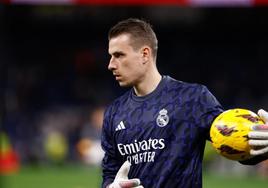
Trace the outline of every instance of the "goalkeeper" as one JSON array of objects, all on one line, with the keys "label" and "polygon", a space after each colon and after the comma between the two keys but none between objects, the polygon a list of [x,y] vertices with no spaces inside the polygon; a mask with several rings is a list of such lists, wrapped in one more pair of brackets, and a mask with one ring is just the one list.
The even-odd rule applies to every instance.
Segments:
[{"label": "goalkeeper", "polygon": [[[157,67],[157,55],[158,43],[157,38],[152,28],[147,22],[137,19],[126,19],[113,26],[109,32],[109,53],[111,57],[108,67],[121,87],[132,87],[129,91],[114,101],[105,111],[102,134],[102,146],[105,152],[102,164],[103,174],[103,188],[198,188],[202,188],[202,163],[205,144],[209,137],[210,128],[213,121],[224,109],[206,87],[202,85],[183,82],[159,73]],[[265,110],[259,110],[259,115],[267,124],[263,126],[256,126],[249,134],[249,144],[255,149],[251,151],[252,158],[240,163],[253,165],[268,158],[268,130],[267,126],[268,114]]]}]

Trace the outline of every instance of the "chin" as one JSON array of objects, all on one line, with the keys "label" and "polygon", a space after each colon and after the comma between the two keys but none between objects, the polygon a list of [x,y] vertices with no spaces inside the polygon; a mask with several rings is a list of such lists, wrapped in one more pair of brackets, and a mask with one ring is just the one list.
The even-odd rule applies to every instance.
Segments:
[{"label": "chin", "polygon": [[120,82],[119,80],[119,85],[122,87],[132,87],[132,85],[128,83],[124,82]]},{"label": "chin", "polygon": [[119,82],[119,85],[122,87],[127,87],[129,86],[125,83]]}]

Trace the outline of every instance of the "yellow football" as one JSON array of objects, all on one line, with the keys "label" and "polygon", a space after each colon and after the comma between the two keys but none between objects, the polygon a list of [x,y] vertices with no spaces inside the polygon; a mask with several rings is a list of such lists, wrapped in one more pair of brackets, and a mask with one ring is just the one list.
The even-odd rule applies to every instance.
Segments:
[{"label": "yellow football", "polygon": [[232,160],[241,161],[246,160],[250,158],[250,147],[248,143],[248,134],[251,129],[251,126],[256,125],[261,125],[265,123],[258,115],[251,111],[246,109],[242,109],[236,108],[238,109],[233,109],[225,111],[218,116],[216,118],[213,122],[210,131],[210,136],[213,146],[219,154],[227,158]]}]

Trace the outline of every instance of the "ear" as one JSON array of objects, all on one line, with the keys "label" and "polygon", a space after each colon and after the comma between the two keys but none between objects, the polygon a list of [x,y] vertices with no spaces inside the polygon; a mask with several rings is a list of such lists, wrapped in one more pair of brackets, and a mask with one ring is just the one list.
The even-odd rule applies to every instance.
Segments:
[{"label": "ear", "polygon": [[148,46],[144,46],[141,50],[143,60],[143,64],[147,63],[151,55],[151,50]]}]

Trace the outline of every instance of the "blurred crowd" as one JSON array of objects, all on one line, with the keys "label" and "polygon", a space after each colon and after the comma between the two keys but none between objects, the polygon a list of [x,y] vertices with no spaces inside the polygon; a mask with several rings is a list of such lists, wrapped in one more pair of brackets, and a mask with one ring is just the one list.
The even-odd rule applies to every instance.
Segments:
[{"label": "blurred crowd", "polygon": [[[102,157],[102,151],[100,147],[100,138],[103,115],[105,107],[112,96],[110,86],[107,86],[106,81],[102,80],[91,80],[91,78],[68,78],[70,73],[62,68],[61,73],[53,78],[53,74],[46,75],[46,71],[50,72],[50,66],[38,65],[29,65],[19,66],[13,65],[7,69],[7,84],[5,89],[4,104],[3,128],[8,135],[14,149],[19,155],[21,163],[29,164],[33,163],[38,164],[45,163],[49,161],[54,163],[71,162],[75,162],[81,160],[89,164],[99,164]],[[54,70],[57,66],[53,66]]]}]

